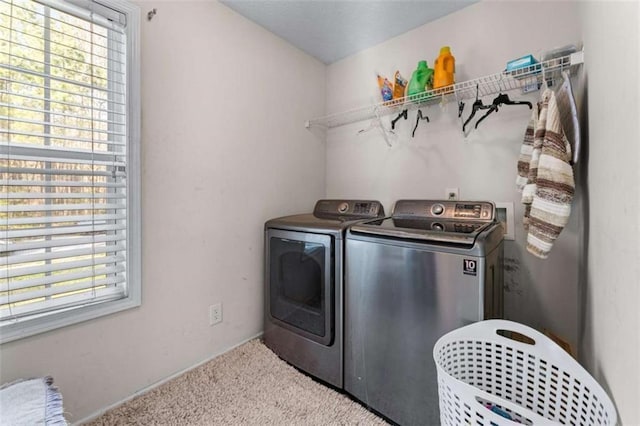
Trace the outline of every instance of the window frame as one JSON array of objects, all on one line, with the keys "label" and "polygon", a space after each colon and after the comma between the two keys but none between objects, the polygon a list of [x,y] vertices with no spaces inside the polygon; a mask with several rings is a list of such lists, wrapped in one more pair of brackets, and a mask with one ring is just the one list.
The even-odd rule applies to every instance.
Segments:
[{"label": "window frame", "polygon": [[20,339],[141,306],[142,300],[141,224],[141,170],[140,147],[141,124],[140,67],[140,7],[125,0],[100,0],[99,3],[92,0],[38,0],[44,5],[65,10],[65,5],[90,11],[94,8],[103,12],[105,7],[122,14],[126,20],[127,52],[126,98],[127,108],[126,128],[127,132],[127,207],[126,211],[127,231],[127,252],[126,257],[127,291],[125,297],[121,299],[67,308],[10,321],[0,326],[0,344]]}]

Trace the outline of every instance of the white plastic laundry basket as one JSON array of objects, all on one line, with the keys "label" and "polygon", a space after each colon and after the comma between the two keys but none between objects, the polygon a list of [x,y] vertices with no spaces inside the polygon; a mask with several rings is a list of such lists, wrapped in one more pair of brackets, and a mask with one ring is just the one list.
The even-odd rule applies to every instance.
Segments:
[{"label": "white plastic laundry basket", "polygon": [[[443,336],[436,342],[433,353],[437,369],[441,424],[450,426],[469,425],[482,425],[491,426],[524,424],[529,425],[615,425],[617,420],[616,411],[609,397],[594,379],[569,355],[549,338],[529,327],[514,322],[502,320],[488,320],[469,325],[453,331]],[[529,344],[506,337],[512,331],[530,338],[533,343]]]}]

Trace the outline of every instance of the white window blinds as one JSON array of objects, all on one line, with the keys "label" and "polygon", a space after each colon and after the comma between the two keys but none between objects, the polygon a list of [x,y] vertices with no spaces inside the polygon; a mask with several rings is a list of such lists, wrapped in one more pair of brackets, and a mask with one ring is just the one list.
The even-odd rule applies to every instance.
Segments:
[{"label": "white window blinds", "polygon": [[126,33],[121,25],[125,20],[115,20],[63,3],[41,3],[30,0],[0,0],[0,183],[2,190],[0,201],[0,321],[7,322],[70,308],[127,297],[127,184],[128,162],[126,66],[127,54]]}]

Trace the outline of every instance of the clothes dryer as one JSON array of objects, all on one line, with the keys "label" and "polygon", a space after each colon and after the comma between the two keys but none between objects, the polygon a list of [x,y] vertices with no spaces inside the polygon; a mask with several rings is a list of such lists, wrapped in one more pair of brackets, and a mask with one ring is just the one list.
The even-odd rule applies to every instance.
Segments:
[{"label": "clothes dryer", "polygon": [[264,341],[267,346],[284,360],[313,376],[338,388],[343,388],[343,311],[344,237],[347,227],[359,221],[385,216],[383,207],[379,201],[350,200],[321,200],[316,203],[313,213],[283,217],[270,220],[265,225],[265,274]]}]

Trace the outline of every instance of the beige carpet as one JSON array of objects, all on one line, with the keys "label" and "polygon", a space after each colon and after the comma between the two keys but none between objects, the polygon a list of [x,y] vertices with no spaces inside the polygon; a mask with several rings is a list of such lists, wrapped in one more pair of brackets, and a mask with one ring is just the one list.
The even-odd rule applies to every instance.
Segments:
[{"label": "beige carpet", "polygon": [[387,425],[384,421],[347,397],[314,381],[281,360],[257,339],[255,339],[128,402],[107,412],[88,424],[93,425]]}]

